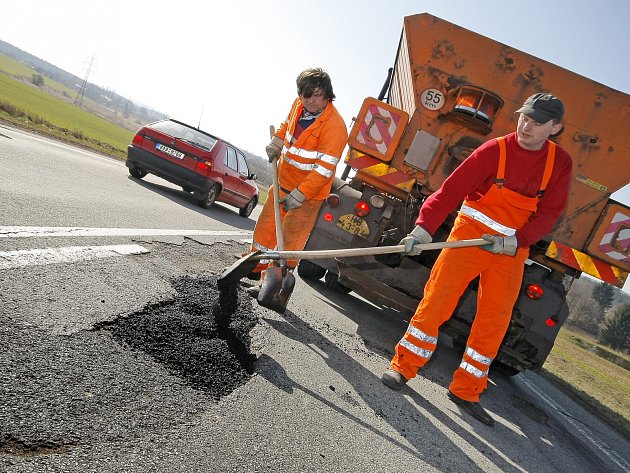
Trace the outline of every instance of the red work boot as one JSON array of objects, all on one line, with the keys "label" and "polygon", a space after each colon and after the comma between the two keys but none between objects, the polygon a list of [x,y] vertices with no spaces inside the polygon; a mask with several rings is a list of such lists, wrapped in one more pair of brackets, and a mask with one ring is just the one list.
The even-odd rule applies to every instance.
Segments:
[{"label": "red work boot", "polygon": [[493,418],[486,412],[479,402],[474,402],[468,401],[458,397],[449,390],[448,395],[449,399],[459,406],[465,411],[481,422],[489,426],[493,426],[495,422]]}]

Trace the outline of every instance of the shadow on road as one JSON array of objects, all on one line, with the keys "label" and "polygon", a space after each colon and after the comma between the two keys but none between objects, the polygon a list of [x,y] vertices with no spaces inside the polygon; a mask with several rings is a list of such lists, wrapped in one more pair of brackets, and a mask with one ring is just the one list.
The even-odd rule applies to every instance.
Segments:
[{"label": "shadow on road", "polygon": [[[267,323],[281,334],[300,343],[321,357],[329,367],[343,377],[375,414],[383,419],[400,434],[412,447],[369,425],[340,405],[335,404],[289,378],[283,368],[269,356],[262,356],[257,365],[257,372],[286,393],[298,389],[311,396],[365,428],[387,440],[397,447],[442,471],[460,471],[463,463],[467,465],[466,471],[470,473],[485,471],[481,467],[472,465],[469,458],[471,451],[465,451],[450,439],[457,436],[463,440],[459,443],[479,452],[494,451],[491,456],[483,455],[501,471],[524,471],[509,460],[511,452],[499,452],[491,444],[491,439],[496,436],[517,436],[512,430],[498,423],[492,430],[463,414],[462,420],[471,424],[472,432],[460,425],[409,386],[405,386],[399,393],[390,390],[382,384],[381,379],[359,363],[315,329],[291,313],[285,312],[284,320],[264,319]],[[453,405],[452,410],[458,413],[458,408]],[[526,468],[521,459],[516,461]],[[438,384],[445,385],[444,381]]]},{"label": "shadow on road", "polygon": [[254,230],[255,222],[253,215],[248,218],[241,217],[238,212],[237,208],[226,204],[217,202],[209,209],[204,209],[199,206],[193,195],[182,190],[159,184],[138,179],[131,176],[127,176],[129,180],[137,184],[190,210],[237,228],[247,230]]}]

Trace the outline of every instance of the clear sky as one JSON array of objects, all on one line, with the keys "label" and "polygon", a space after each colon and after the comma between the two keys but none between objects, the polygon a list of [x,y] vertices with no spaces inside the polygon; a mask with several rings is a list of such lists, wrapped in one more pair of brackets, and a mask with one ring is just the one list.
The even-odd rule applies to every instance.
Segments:
[{"label": "clear sky", "polygon": [[325,68],[332,77],[337,106],[348,125],[366,96],[377,96],[395,57],[405,15],[427,12],[630,94],[630,68],[627,49],[630,44],[630,0],[529,0],[521,3],[504,0],[475,1],[329,0],[302,2],[291,0],[170,1],[156,0],[23,0],[0,2],[0,39],[83,78],[91,57],[96,57],[88,80],[175,118],[197,125],[256,154],[263,155],[270,124],[278,125],[284,119],[295,96],[295,78],[300,71],[313,65]]},{"label": "clear sky", "polygon": [[[595,80],[620,91],[630,93],[630,0],[476,0],[429,0],[419,1],[385,0],[315,0],[308,2],[281,0],[168,1],[162,0],[16,0],[0,2],[0,38],[83,79],[91,57],[95,58],[88,80],[134,101],[211,132],[261,157],[269,138],[269,125],[278,125],[284,119],[296,94],[295,78],[304,68],[318,66],[329,71],[337,98],[336,105],[348,125],[366,96],[377,96],[395,57],[405,15],[427,12]],[[614,196],[630,205],[630,189]]]}]

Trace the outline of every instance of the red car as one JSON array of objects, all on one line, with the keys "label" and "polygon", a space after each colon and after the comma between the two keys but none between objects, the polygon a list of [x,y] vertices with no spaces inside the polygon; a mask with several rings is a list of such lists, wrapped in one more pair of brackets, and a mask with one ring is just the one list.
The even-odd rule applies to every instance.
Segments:
[{"label": "red car", "polygon": [[131,175],[136,178],[141,179],[150,173],[182,187],[185,192],[192,192],[201,207],[208,208],[216,201],[223,202],[239,208],[239,215],[248,218],[258,203],[259,192],[255,181],[256,175],[250,173],[244,153],[233,145],[190,125],[172,119],[161,121],[144,126],[137,132],[128,148],[127,166]]}]

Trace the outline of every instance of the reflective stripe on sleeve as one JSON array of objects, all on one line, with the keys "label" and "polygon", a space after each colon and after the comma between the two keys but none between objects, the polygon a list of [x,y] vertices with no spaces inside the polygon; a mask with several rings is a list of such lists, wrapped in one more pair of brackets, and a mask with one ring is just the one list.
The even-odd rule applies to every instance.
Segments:
[{"label": "reflective stripe on sleeve", "polygon": [[463,204],[460,209],[461,213],[468,216],[492,229],[502,234],[507,236],[511,236],[515,235],[516,230],[512,228],[502,225],[501,223],[497,222],[478,210]]},{"label": "reflective stripe on sleeve", "polygon": [[318,159],[328,164],[335,166],[337,165],[340,159],[341,158],[330,155],[322,153],[319,153]]},{"label": "reflective stripe on sleeve", "polygon": [[482,371],[477,368],[471,364],[465,361],[462,361],[459,367],[463,369],[468,372],[474,376],[478,378],[482,378],[488,375],[488,370]]},{"label": "reflective stripe on sleeve", "polygon": [[413,344],[408,340],[404,338],[400,340],[399,344],[413,353],[420,357],[428,359],[432,356],[433,352],[434,351],[421,348]]},{"label": "reflective stripe on sleeve", "polygon": [[333,171],[326,168],[322,166],[316,164],[314,167],[315,172],[316,172],[327,178],[331,178],[333,175]]},{"label": "reflective stripe on sleeve", "polygon": [[467,356],[480,363],[488,366],[492,363],[493,359],[483,355],[477,352],[473,349],[472,348],[467,346],[465,352]]}]

